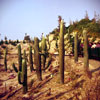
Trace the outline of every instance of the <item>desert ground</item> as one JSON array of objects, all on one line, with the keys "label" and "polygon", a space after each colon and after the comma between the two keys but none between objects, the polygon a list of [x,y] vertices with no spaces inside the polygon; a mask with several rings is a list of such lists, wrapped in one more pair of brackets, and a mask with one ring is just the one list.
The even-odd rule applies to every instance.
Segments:
[{"label": "desert ground", "polygon": [[[12,63],[15,62],[15,64],[18,68],[18,63],[17,46],[8,45],[4,44],[6,45],[0,46],[1,55],[0,62],[0,100],[100,100],[100,61],[99,61],[92,59],[89,60],[89,68],[92,75],[90,78],[84,73],[84,61],[83,57],[79,57],[79,59],[77,63],[74,62],[74,57],[72,56],[65,56],[65,63],[64,80],[64,84],[60,84],[59,81],[59,59],[58,55],[53,55],[52,53],[52,62],[48,69],[44,72],[42,72],[42,81],[38,81],[37,78],[36,73],[35,71],[31,72],[30,69],[29,64],[27,61],[28,73],[28,92],[25,94],[22,93],[22,85],[19,84],[18,81],[17,73],[14,70],[12,66]],[[7,59],[7,66],[8,68],[7,72],[5,71],[4,64],[4,54],[3,56],[4,47],[6,47],[8,48]],[[26,50],[27,58],[28,60],[29,44],[25,43],[27,44],[21,44],[22,50]],[[32,81],[33,79],[33,83]],[[34,56],[33,57],[34,59]]]}]

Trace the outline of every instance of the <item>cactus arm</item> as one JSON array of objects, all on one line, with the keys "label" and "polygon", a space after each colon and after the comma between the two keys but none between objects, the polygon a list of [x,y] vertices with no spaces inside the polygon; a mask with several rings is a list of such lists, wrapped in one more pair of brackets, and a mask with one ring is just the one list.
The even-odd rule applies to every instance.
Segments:
[{"label": "cactus arm", "polygon": [[22,72],[19,71],[18,74],[18,80],[19,84],[23,84],[22,79]]},{"label": "cactus arm", "polygon": [[52,59],[51,55],[49,55],[49,57],[46,67],[41,70],[45,70],[50,66]]},{"label": "cactus arm", "polygon": [[26,51],[24,49],[23,56],[23,60],[24,58],[27,62],[27,58]]},{"label": "cactus arm", "polygon": [[15,63],[12,63],[12,66],[15,72],[18,72],[18,70],[16,66],[15,67]]}]

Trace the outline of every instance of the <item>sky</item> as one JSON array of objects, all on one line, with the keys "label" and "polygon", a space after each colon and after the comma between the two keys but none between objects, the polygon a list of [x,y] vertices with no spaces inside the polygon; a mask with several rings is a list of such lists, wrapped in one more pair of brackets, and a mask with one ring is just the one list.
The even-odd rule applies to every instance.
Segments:
[{"label": "sky", "polygon": [[49,32],[53,31],[58,25],[58,17],[60,14],[66,23],[66,26],[68,26],[71,19],[73,21],[83,19],[85,15],[86,10],[87,11],[90,19],[92,19],[94,16],[94,12],[95,10],[97,14],[100,14],[100,0],[0,0],[0,34],[0,39],[4,39],[4,38],[6,35],[8,39],[14,40],[18,39],[21,40],[25,39],[24,38],[26,32],[33,40],[34,37],[38,37],[40,38],[42,33],[44,33],[44,35],[49,34]]}]

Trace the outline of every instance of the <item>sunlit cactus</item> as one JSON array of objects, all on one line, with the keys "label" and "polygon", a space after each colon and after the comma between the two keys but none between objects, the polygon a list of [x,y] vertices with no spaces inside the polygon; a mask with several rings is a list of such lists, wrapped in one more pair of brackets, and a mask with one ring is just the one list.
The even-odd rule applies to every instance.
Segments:
[{"label": "sunlit cactus", "polygon": [[84,45],[84,65],[85,71],[88,71],[89,65],[88,50],[88,41],[87,30],[85,29],[84,28],[83,33]]},{"label": "sunlit cactus", "polygon": [[60,28],[59,41],[59,56],[60,70],[60,83],[62,83],[63,85],[64,81],[64,53],[65,55],[64,46],[64,21],[62,20],[61,19]]},{"label": "sunlit cactus", "polygon": [[15,72],[18,72],[17,66],[16,68],[14,61],[12,64],[12,66]]},{"label": "sunlit cactus", "polygon": [[19,84],[22,84],[23,86],[23,94],[27,93],[28,88],[27,85],[27,67],[26,60],[24,58],[22,61],[22,71],[19,71],[18,74],[18,80]]},{"label": "sunlit cactus", "polygon": [[5,48],[4,53],[4,61],[5,71],[7,71],[7,48]]},{"label": "sunlit cactus", "polygon": [[49,57],[46,65],[45,70],[48,68],[51,63],[52,59],[52,57],[49,53]]},{"label": "sunlit cactus", "polygon": [[[21,46],[19,44],[17,48],[18,48],[18,63],[19,69],[16,68],[18,67],[16,67],[14,62],[13,61],[12,66],[15,72],[21,71],[22,69],[22,57],[21,50]],[[26,54],[24,49],[23,59],[24,58],[26,58]]]},{"label": "sunlit cactus", "polygon": [[33,63],[32,50],[32,46],[29,46],[29,62],[31,73],[33,70]]},{"label": "sunlit cactus", "polygon": [[36,36],[34,39],[34,63],[36,66],[36,71],[38,80],[42,81],[40,80],[42,80],[42,76],[41,65],[41,57],[39,49],[39,40]]},{"label": "sunlit cactus", "polygon": [[19,67],[19,71],[21,71],[22,61],[21,48],[20,44],[19,46],[18,44],[18,61]]},{"label": "sunlit cactus", "polygon": [[77,31],[75,31],[74,44],[74,61],[77,62],[78,62],[78,35]]},{"label": "sunlit cactus", "polygon": [[[41,55],[41,60],[42,60],[43,69],[45,69],[45,63],[46,63],[46,52],[47,52],[47,45],[46,45],[46,40],[44,36],[42,37],[42,41],[41,41],[41,53],[43,54]],[[44,70],[44,71],[46,71]]]},{"label": "sunlit cactus", "polygon": [[25,49],[23,52],[23,60],[24,58],[27,62],[27,57]]}]

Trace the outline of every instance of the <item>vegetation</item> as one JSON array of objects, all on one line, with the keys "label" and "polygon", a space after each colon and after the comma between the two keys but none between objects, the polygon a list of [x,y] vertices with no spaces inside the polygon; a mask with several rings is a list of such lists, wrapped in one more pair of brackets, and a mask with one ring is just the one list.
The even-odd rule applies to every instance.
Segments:
[{"label": "vegetation", "polygon": [[[36,36],[33,41],[26,41],[27,39],[24,41],[20,42],[19,40],[15,41],[9,40],[9,43],[6,36],[5,41],[0,41],[0,99],[5,100],[13,99],[16,100],[37,100],[52,100],[57,99],[61,100],[65,99],[72,100],[99,100],[100,98],[100,67],[94,67],[94,64],[89,65],[89,55],[90,55],[88,50],[89,46],[89,38],[92,37],[99,37],[100,33],[100,22],[94,19],[90,20],[87,13],[86,14],[85,18],[79,21],[75,22],[74,22],[67,27],[65,27],[65,23],[61,16],[59,16],[58,24],[58,28],[55,28],[50,34],[45,37],[44,37],[42,33],[42,37],[40,41]],[[80,44],[83,44],[83,53],[84,57],[79,57],[78,53],[79,55]],[[53,47],[57,48],[52,52],[50,52]],[[96,47],[95,51],[100,51],[100,49]],[[2,76],[6,77],[6,79],[3,79]],[[21,94],[20,90],[24,90]],[[97,54],[96,53],[91,51],[92,53]],[[57,80],[57,76],[59,76],[58,80]],[[59,80],[61,84],[57,82]],[[11,65],[11,63],[13,68],[12,70]],[[68,51],[70,48],[70,52]],[[100,55],[100,53],[98,53],[98,55]],[[10,44],[15,44],[13,45]],[[88,75],[89,77],[86,76]],[[17,84],[19,83],[20,85]],[[1,91],[4,90],[3,92]]]}]

